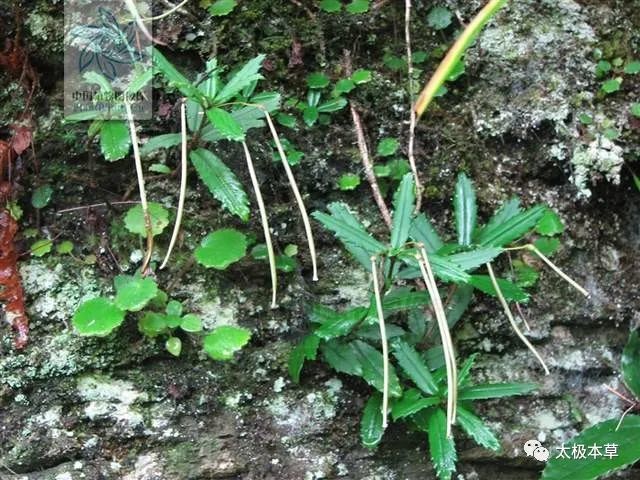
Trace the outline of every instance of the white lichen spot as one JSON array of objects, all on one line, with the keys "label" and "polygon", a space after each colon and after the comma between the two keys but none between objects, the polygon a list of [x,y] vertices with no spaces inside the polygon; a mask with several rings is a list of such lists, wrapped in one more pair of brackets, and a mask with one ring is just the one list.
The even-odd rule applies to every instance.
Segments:
[{"label": "white lichen spot", "polygon": [[128,382],[95,375],[97,376],[86,376],[79,379],[77,388],[79,397],[88,403],[84,409],[85,416],[91,420],[109,418],[119,425],[129,430],[144,426],[144,416],[134,408],[134,403],[148,400],[148,394],[135,390],[134,385]]},{"label": "white lichen spot", "polygon": [[584,198],[589,198],[592,194],[589,186],[596,183],[603,178],[617,186],[620,182],[620,174],[622,166],[624,162],[623,155],[623,149],[603,136],[600,136],[587,145],[578,145],[574,150],[571,162],[573,169],[571,180],[578,189],[578,196]]},{"label": "white lichen spot", "polygon": [[286,384],[286,382],[283,377],[277,377],[279,378],[275,380],[273,387],[273,391],[277,393],[283,392],[282,391]]}]

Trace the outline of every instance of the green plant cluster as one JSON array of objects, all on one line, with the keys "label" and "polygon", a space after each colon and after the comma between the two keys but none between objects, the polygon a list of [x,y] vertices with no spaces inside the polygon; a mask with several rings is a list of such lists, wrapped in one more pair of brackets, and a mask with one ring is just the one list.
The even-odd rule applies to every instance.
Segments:
[{"label": "green plant cluster", "polygon": [[246,344],[251,336],[249,330],[240,327],[230,326],[218,327],[209,332],[203,332],[202,320],[196,315],[189,313],[184,315],[182,302],[169,299],[166,293],[159,289],[154,279],[137,275],[119,275],[114,278],[115,298],[98,297],[83,302],[74,314],[72,322],[77,334],[85,336],[106,336],[122,325],[128,313],[137,318],[139,331],[150,339],[165,338],[165,348],[172,355],[179,356],[182,350],[181,334],[203,335],[203,349],[214,360],[227,360],[232,358],[234,353]]},{"label": "green plant cluster", "polygon": [[[381,391],[388,389],[392,419],[406,421],[428,433],[432,458],[440,479],[449,479],[455,468],[456,455],[453,439],[446,435],[444,407],[447,390],[443,346],[439,345],[433,310],[435,302],[426,291],[412,281],[423,278],[417,254],[424,246],[434,273],[443,283],[442,290],[451,292],[446,302],[448,327],[453,328],[469,305],[474,289],[490,295],[501,295],[509,301],[526,302],[529,296],[525,288],[535,283],[531,271],[522,267],[516,283],[503,278],[496,279],[500,294],[489,275],[478,273],[479,269],[493,261],[515,242],[537,233],[542,236],[535,242],[558,242],[554,237],[565,229],[558,216],[547,207],[539,205],[523,210],[516,198],[506,202],[484,226],[478,225],[475,189],[464,173],[458,177],[454,199],[457,242],[445,242],[425,215],[414,213],[414,186],[412,176],[406,173],[395,194],[393,221],[390,238],[382,241],[374,238],[344,203],[329,204],[329,213],[314,212],[315,218],[334,233],[363,269],[375,275],[374,266],[379,263],[383,278],[381,301],[385,323],[384,337],[378,325],[380,314],[373,291],[369,304],[338,312],[322,305],[314,305],[309,316],[314,330],[291,352],[288,369],[293,380],[298,382],[305,361],[320,358],[338,372],[361,378],[375,390],[363,412],[361,437],[366,446],[375,446],[380,442],[384,429]],[[534,388],[529,384],[471,385],[469,374],[475,356],[471,356],[458,371],[458,424],[481,445],[495,450],[500,446],[494,436],[474,414],[470,401],[526,393]],[[390,340],[394,361],[390,359],[388,385],[384,384],[384,358],[377,346],[386,339]]]}]

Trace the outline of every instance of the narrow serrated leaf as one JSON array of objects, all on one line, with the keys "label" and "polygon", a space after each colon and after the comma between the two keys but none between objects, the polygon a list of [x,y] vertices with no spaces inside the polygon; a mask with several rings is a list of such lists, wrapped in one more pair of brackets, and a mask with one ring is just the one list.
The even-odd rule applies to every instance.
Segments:
[{"label": "narrow serrated leaf", "polygon": [[354,327],[363,320],[369,309],[362,307],[357,307],[340,313],[334,318],[325,322],[318,328],[314,332],[317,336],[325,340],[327,340],[349,334]]},{"label": "narrow serrated leaf", "polygon": [[399,186],[394,196],[393,203],[394,207],[391,238],[391,244],[392,248],[400,248],[405,244],[408,238],[411,225],[412,216],[414,207],[415,197],[413,175],[409,173],[403,177]]},{"label": "narrow serrated leaf", "polygon": [[360,434],[363,445],[368,448],[372,448],[379,444],[382,438],[384,431],[383,425],[382,404],[382,396],[379,392],[374,392],[366,403],[363,413],[360,426]]},{"label": "narrow serrated leaf", "polygon": [[[528,294],[516,284],[504,279],[498,277],[497,281],[502,294],[506,300],[524,303],[528,302],[529,298]],[[469,283],[482,292],[496,297],[498,296],[490,277],[486,275],[472,275],[470,279]]]},{"label": "narrow serrated leaf", "polygon": [[473,270],[489,262],[502,253],[503,249],[496,247],[486,247],[482,248],[479,248],[469,251],[447,256],[446,259],[460,267],[465,271]]},{"label": "narrow serrated leaf", "polygon": [[418,412],[425,409],[439,404],[442,401],[436,397],[425,397],[416,389],[410,389],[405,391],[400,399],[393,402],[392,405],[392,416],[395,421],[413,415]]},{"label": "narrow serrated leaf", "polygon": [[410,237],[415,241],[423,244],[427,253],[433,253],[439,250],[443,246],[443,242],[433,226],[424,213],[421,213],[413,219],[410,229]]},{"label": "narrow serrated leaf", "polygon": [[415,349],[405,342],[400,340],[395,340],[393,344],[393,352],[394,356],[405,373],[414,383],[422,391],[429,395],[434,395],[438,390],[437,386],[427,366],[423,361]]},{"label": "narrow serrated leaf", "polygon": [[[349,344],[354,354],[362,368],[362,378],[373,387],[382,392],[384,387],[383,366],[383,356],[379,351],[363,341],[355,340]],[[398,397],[402,395],[402,390],[395,370],[391,364],[389,367],[389,395],[392,397]]]},{"label": "narrow serrated leaf", "polygon": [[477,211],[476,198],[475,190],[472,183],[464,173],[460,173],[457,180],[454,198],[454,207],[456,219],[456,225],[458,237],[458,244],[467,246],[471,244],[473,232],[475,228]]},{"label": "narrow serrated leaf", "polygon": [[537,205],[523,212],[517,214],[502,223],[496,224],[491,228],[484,229],[478,238],[478,243],[484,246],[489,246],[502,247],[520,238],[533,229],[544,213],[547,207],[543,205]]},{"label": "narrow serrated leaf", "polygon": [[250,213],[249,206],[249,200],[242,186],[233,172],[216,156],[208,150],[200,148],[190,152],[190,158],[198,174],[215,198],[219,200],[227,210],[236,215],[243,220],[247,221]]},{"label": "narrow serrated leaf", "polygon": [[492,384],[486,383],[464,388],[459,391],[458,398],[459,401],[470,400],[476,400],[498,398],[511,396],[524,395],[538,388],[537,385],[532,383],[498,383]]},{"label": "narrow serrated leaf", "polygon": [[464,431],[480,445],[488,449],[495,451],[500,451],[500,443],[494,434],[482,420],[478,417],[463,407],[459,406],[457,410],[457,422]]},{"label": "narrow serrated leaf", "polygon": [[244,141],[245,137],[245,132],[240,124],[231,114],[220,108],[215,107],[207,110],[206,114],[213,127],[219,132],[222,137],[228,140],[239,141]]},{"label": "narrow serrated leaf", "polygon": [[449,480],[455,470],[455,466],[457,458],[453,437],[447,436],[447,425],[446,414],[442,409],[438,408],[428,416],[428,433],[429,447],[432,460],[437,475],[440,480]]},{"label": "narrow serrated leaf", "polygon": [[330,341],[322,344],[320,349],[326,362],[335,370],[338,372],[358,376],[362,376],[363,368],[359,358],[349,344],[337,341]]},{"label": "narrow serrated leaf", "polygon": [[252,82],[264,78],[258,73],[265,58],[265,54],[261,54],[249,61],[227,82],[215,98],[215,103],[220,103],[225,102],[235,96],[243,89]]}]

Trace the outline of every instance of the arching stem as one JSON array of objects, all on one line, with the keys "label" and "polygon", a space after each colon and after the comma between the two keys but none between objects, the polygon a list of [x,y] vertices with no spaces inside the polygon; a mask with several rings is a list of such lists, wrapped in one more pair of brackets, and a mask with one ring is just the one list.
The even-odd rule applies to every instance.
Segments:
[{"label": "arching stem", "polygon": [[124,104],[129,126],[131,139],[132,143],[138,184],[141,204],[144,218],[147,242],[146,253],[142,264],[141,271],[144,275],[148,267],[151,257],[153,249],[153,235],[151,219],[149,212],[145,187],[145,184],[135,124],[130,104],[125,99]]},{"label": "arching stem", "polygon": [[492,268],[491,264],[487,262],[486,266],[495,291],[506,315],[514,331],[521,340],[529,349],[539,361],[545,371],[546,376],[550,374],[550,372],[546,364],[541,356],[535,348],[524,335],[518,326],[503,295]]},{"label": "arching stem", "polygon": [[419,245],[419,254],[416,255],[423,278],[428,290],[438,325],[444,354],[447,377],[447,436],[452,436],[452,426],[455,422],[457,403],[457,375],[455,355],[452,341],[444,309],[426,251],[423,245]]},{"label": "arching stem", "polygon": [[316,251],[310,221],[301,195],[286,156],[278,135],[270,115],[267,110],[263,108],[263,111],[278,151],[289,182],[298,206],[301,215],[305,230],[312,263],[313,275],[313,280],[318,281]]},{"label": "arching stem", "polygon": [[266,210],[260,188],[255,171],[251,155],[247,145],[244,141],[242,143],[252,184],[257,201],[267,249],[272,285],[272,297],[271,308],[277,308],[276,297],[277,299],[277,276],[275,258],[268,221]]},{"label": "arching stem", "polygon": [[380,287],[377,266],[377,258],[373,255],[371,259],[372,275],[378,320],[380,331],[383,356],[383,389],[382,412],[382,426],[384,430],[387,427],[388,421],[389,386],[389,360],[388,345]]},{"label": "arching stem", "polygon": [[181,176],[179,197],[177,213],[173,231],[168,250],[164,259],[159,269],[164,269],[168,262],[172,251],[177,240],[180,229],[184,209],[184,205],[186,193],[187,177],[187,138],[186,115],[186,104],[184,98],[181,103],[180,111],[181,119],[181,132],[182,136],[181,151]]}]

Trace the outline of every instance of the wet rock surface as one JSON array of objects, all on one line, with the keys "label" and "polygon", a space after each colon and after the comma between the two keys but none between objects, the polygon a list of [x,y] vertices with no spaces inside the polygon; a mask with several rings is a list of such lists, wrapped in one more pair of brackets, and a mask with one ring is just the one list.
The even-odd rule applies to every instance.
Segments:
[{"label": "wet rock surface", "polygon": [[[413,480],[434,478],[424,436],[393,424],[376,452],[361,447],[359,437],[360,412],[367,397],[367,386],[317,363],[305,367],[300,386],[290,383],[286,365],[288,352],[309,327],[305,309],[311,300],[342,306],[366,300],[367,278],[338,247],[331,235],[318,229],[322,281],[311,283],[306,252],[299,255],[301,270],[285,276],[279,310],[268,309],[268,274],[262,265],[248,265],[217,275],[194,267],[181,275],[171,293],[202,315],[207,328],[235,323],[253,330],[252,344],[229,363],[212,362],[199,353],[197,342],[186,346],[181,359],[170,358],[161,345],[141,338],[132,322],[106,338],[92,339],[75,336],[68,325],[78,302],[110,290],[110,269],[59,256],[25,260],[21,266],[33,327],[31,343],[23,352],[12,351],[10,335],[3,329],[0,345],[0,479],[12,480],[303,479]],[[621,414],[625,405],[603,387],[621,388],[618,359],[631,327],[640,325],[640,275],[636,259],[640,241],[640,198],[625,171],[595,164],[586,157],[601,132],[585,132],[576,119],[584,110],[613,119],[616,128],[629,132],[628,107],[633,100],[633,86],[611,99],[596,98],[599,84],[594,75],[594,48],[622,57],[640,53],[639,13],[629,2],[515,1],[491,23],[467,56],[467,76],[427,115],[418,130],[418,160],[429,188],[424,208],[441,228],[451,225],[450,196],[456,172],[465,168],[477,185],[482,218],[504,200],[518,194],[527,205],[544,200],[559,212],[567,228],[554,261],[589,290],[591,298],[586,300],[541,265],[542,277],[525,312],[532,329],[530,336],[552,369],[548,377],[511,331],[496,301],[477,296],[458,331],[459,354],[481,353],[474,373],[478,381],[534,381],[541,387],[528,397],[477,403],[479,412],[498,433],[504,450],[493,455],[460,436],[458,480],[537,480],[542,465],[522,453],[523,442],[536,438],[553,449],[586,426]],[[178,14],[175,21],[160,23],[160,36],[185,51],[184,67],[215,51],[230,64],[266,50],[276,70],[266,76],[273,86],[302,95],[307,67],[288,67],[292,37],[301,42],[309,71],[340,62],[343,47],[361,35],[356,65],[379,64],[388,42],[401,55],[402,39],[389,33],[402,24],[402,9],[390,3],[361,18],[320,16],[312,22],[294,2],[244,2],[237,14],[214,25],[204,10],[194,7],[195,20]],[[321,209],[336,198],[348,202],[375,230],[383,231],[366,185],[350,195],[333,190],[338,175],[359,168],[350,121],[345,113],[324,131],[294,132],[291,137],[305,153],[305,168],[298,171],[302,191],[309,192],[309,210]],[[406,134],[407,100],[402,76],[385,73],[364,89],[358,102],[364,106],[379,98],[379,113],[364,114],[372,144],[380,136]],[[77,145],[65,146],[61,138],[59,87],[47,80],[47,100],[39,103],[43,133],[40,160],[57,165],[53,178],[62,179],[72,170],[87,176],[86,155]],[[265,144],[260,176],[267,183],[277,243],[304,245],[303,233],[279,169],[271,163],[265,137],[257,139]],[[57,32],[63,9],[54,2],[28,2],[27,41],[34,41],[33,61],[44,77],[51,55],[60,55]],[[190,191],[185,252],[198,242],[201,234],[229,221],[202,189]],[[637,128],[611,142],[607,151],[629,163],[638,158]],[[81,205],[96,202],[96,192],[69,180],[61,194],[61,205]],[[438,35],[417,35],[432,2],[416,3],[415,49],[433,49],[444,40]],[[83,230],[84,217],[44,213],[44,219],[69,237]],[[125,268],[136,268],[129,254],[140,246],[104,227]],[[7,80],[0,91],[2,118],[11,118],[16,106],[15,85]],[[130,180],[107,165],[98,165],[96,174],[112,175],[103,187],[118,191]],[[176,187],[159,182],[150,186],[151,196],[171,199]],[[448,1],[466,17],[482,3]],[[106,214],[94,223],[97,232],[113,218]],[[624,473],[619,478],[638,478],[637,470]]]}]

